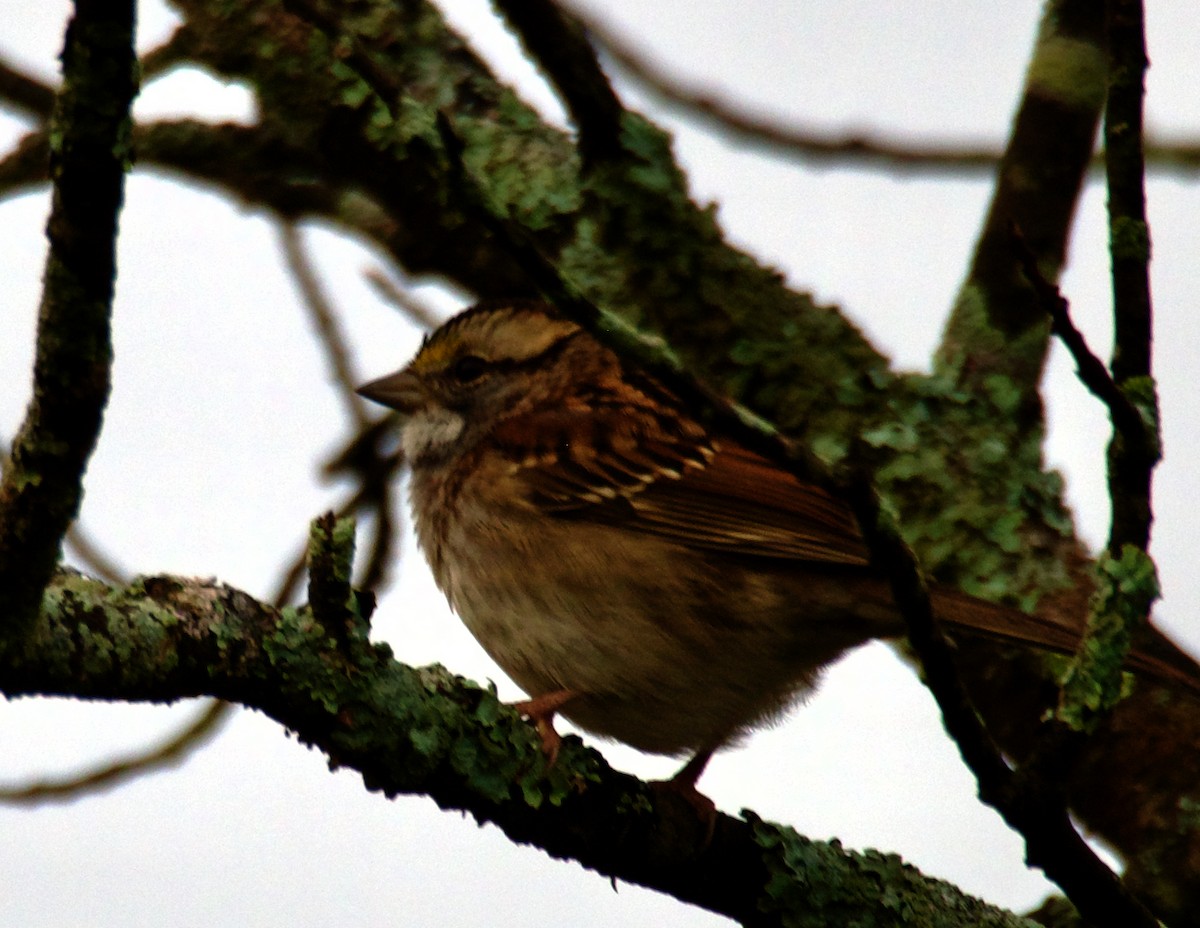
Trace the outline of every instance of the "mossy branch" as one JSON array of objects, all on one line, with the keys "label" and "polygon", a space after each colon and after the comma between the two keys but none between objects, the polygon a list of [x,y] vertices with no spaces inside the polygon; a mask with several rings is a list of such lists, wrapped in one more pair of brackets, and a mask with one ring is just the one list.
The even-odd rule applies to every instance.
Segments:
[{"label": "mossy branch", "polygon": [[137,88],[136,58],[133,50],[134,4],[131,0],[79,0],[66,37],[63,54],[64,78],[49,129],[49,163],[54,195],[46,231],[51,246],[45,267],[33,377],[33,395],[0,482],[0,651],[17,645],[34,621],[41,596],[59,557],[62,540],[82,500],[82,474],[97,440],[110,385],[111,345],[110,316],[115,276],[117,220],[123,198],[125,171],[130,161],[130,107]]},{"label": "mossy branch", "polygon": [[1026,922],[968,897],[948,885],[922,876],[892,855],[848,853],[835,844],[813,842],[749,814],[743,820],[720,815],[710,844],[690,804],[609,768],[598,754],[570,736],[555,766],[548,768],[533,729],[487,690],[436,667],[412,668],[396,661],[385,644],[348,648],[306,608],[277,610],[216,581],[157,576],[120,588],[62,570],[47,591],[40,616],[23,650],[0,659],[4,695],[58,694],[100,699],[163,701],[208,694],[260,710],[328,756],[331,766],[357,769],[371,791],[428,795],[443,808],[467,810],[480,822],[493,822],[515,841],[536,845],[554,856],[572,858],[606,876],[653,888],[752,925],[792,925],[844,923],[893,925],[896,905],[920,916],[911,924],[1017,926]]}]

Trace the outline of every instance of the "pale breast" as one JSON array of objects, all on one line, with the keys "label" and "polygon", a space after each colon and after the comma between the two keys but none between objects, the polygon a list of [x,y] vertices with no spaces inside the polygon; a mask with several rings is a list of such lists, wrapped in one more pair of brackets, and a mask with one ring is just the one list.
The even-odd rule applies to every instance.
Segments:
[{"label": "pale breast", "polygon": [[814,681],[819,667],[846,646],[809,648],[797,647],[797,603],[771,579],[734,568],[714,572],[709,556],[653,536],[601,525],[549,518],[516,501],[505,507],[484,504],[484,499],[521,499],[504,462],[490,462],[455,489],[418,473],[412,487],[419,536],[439,585],[460,617],[501,668],[532,697],[563,688],[580,694],[561,713],[585,729],[651,752],[673,754],[719,746],[778,712]]},{"label": "pale breast", "polygon": [[[642,689],[646,680],[665,674],[678,646],[665,632],[663,622],[646,615],[647,604],[665,595],[670,584],[660,577],[613,583],[613,565],[662,561],[666,546],[652,539],[631,538],[614,529],[579,526],[543,517],[518,502],[504,508],[481,503],[481,491],[511,479],[503,467],[483,468],[455,494],[454,517],[443,521],[440,532],[421,532],[438,583],[459,616],[500,666],[532,695],[552,689],[619,692]],[[518,499],[515,489],[502,497]],[[441,544],[430,544],[436,534]]]}]

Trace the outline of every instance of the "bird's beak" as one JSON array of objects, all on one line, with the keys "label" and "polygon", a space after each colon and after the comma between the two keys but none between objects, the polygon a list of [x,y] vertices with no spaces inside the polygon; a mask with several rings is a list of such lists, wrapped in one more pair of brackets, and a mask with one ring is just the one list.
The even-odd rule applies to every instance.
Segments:
[{"label": "bird's beak", "polygon": [[423,394],[419,378],[406,368],[370,382],[358,388],[356,392],[367,399],[406,414],[414,412],[423,402]]}]

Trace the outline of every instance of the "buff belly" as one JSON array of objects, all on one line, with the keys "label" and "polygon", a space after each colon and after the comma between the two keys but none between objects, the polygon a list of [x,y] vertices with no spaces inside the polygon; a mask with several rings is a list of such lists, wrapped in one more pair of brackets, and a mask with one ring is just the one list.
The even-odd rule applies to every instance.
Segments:
[{"label": "buff belly", "polygon": [[530,697],[565,689],[578,694],[560,713],[582,728],[652,753],[673,754],[719,748],[750,728],[776,717],[815,682],[820,667],[857,641],[831,641],[813,625],[815,640],[796,619],[796,603],[759,574],[722,572],[720,582],[696,552],[653,537],[592,525],[583,536],[571,523],[539,521],[539,531],[523,530],[518,512],[503,520],[483,521],[467,528],[477,536],[447,539],[452,548],[433,558],[438,583],[463,621],[496,662]]}]

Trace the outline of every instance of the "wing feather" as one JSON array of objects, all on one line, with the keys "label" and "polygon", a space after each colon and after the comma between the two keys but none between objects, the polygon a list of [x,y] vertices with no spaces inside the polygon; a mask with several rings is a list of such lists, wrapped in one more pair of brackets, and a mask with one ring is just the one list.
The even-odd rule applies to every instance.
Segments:
[{"label": "wing feather", "polygon": [[[849,508],[822,488],[802,481],[739,444],[711,439],[701,427],[691,421],[663,417],[651,409],[598,410],[593,408],[547,412],[508,421],[495,433],[499,447],[513,449],[514,468],[528,487],[528,499],[550,515],[614,525],[666,538],[693,548],[751,556],[864,566],[868,555]],[[541,438],[536,453],[517,456],[515,448],[529,448],[528,439],[535,434]]]}]

